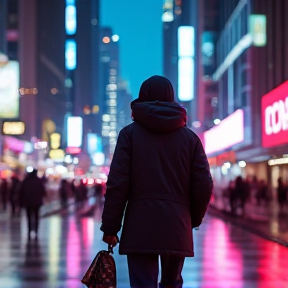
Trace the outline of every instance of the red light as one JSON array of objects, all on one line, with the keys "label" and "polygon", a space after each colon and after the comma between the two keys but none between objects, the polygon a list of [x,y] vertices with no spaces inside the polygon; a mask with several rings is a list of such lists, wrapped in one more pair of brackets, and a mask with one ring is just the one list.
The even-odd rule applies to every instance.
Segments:
[{"label": "red light", "polygon": [[66,153],[73,154],[77,154],[81,153],[81,148],[77,147],[67,147],[66,149]]}]

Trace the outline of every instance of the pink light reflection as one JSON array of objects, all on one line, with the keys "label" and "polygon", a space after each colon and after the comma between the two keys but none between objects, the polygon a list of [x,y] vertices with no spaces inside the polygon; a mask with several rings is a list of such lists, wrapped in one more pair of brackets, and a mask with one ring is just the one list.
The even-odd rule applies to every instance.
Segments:
[{"label": "pink light reflection", "polygon": [[233,244],[230,238],[228,225],[217,219],[213,219],[209,228],[209,233],[205,234],[204,242],[203,265],[202,271],[203,281],[202,287],[213,287],[209,285],[214,282],[217,283],[218,287],[224,287],[243,288],[243,267],[241,251]]},{"label": "pink light reflection", "polygon": [[[80,243],[80,240],[79,233],[76,226],[75,219],[70,217],[69,222],[69,228],[67,238],[67,260],[66,258],[67,264],[67,274],[68,278],[74,278],[79,279],[81,270],[80,268],[81,254],[81,247],[82,243]],[[79,287],[79,282],[71,282],[69,286],[69,288],[74,288]]]},{"label": "pink light reflection", "polygon": [[[258,272],[260,276],[259,279],[259,287],[264,288],[277,287],[281,287],[285,288],[288,287],[288,275],[287,271],[288,263],[288,252],[287,248],[276,243],[271,242],[267,241],[263,241],[263,243],[261,246],[262,254],[266,257],[260,257],[259,261]],[[286,279],[285,283],[280,280],[278,279]]]},{"label": "pink light reflection", "polygon": [[93,243],[94,235],[94,222],[93,218],[88,218],[82,218],[81,224],[82,228],[83,243],[87,251],[90,249]]}]

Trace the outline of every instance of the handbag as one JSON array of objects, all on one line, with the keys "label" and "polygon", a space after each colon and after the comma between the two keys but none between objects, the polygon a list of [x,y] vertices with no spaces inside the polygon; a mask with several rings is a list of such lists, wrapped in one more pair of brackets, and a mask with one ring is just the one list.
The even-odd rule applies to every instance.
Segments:
[{"label": "handbag", "polygon": [[102,250],[98,252],[85,274],[81,281],[84,284],[89,288],[116,288],[116,269],[115,260],[111,254],[113,254],[113,250],[112,246],[108,246],[108,250]]}]

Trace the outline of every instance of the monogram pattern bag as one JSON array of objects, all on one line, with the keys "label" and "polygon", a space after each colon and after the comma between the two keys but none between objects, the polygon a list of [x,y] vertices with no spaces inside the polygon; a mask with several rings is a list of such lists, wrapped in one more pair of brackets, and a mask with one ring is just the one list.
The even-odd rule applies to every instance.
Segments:
[{"label": "monogram pattern bag", "polygon": [[114,250],[109,245],[108,250],[103,250],[99,251],[94,259],[91,264],[81,281],[84,284],[89,288],[116,288],[116,267],[114,259],[112,255]]}]

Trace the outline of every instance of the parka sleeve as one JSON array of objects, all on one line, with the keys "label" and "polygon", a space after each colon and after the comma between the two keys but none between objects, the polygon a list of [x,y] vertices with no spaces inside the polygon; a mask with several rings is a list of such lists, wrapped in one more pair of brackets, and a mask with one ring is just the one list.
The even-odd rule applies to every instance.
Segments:
[{"label": "parka sleeve", "polygon": [[199,138],[195,135],[194,143],[195,148],[192,154],[191,165],[191,192],[190,199],[191,215],[192,227],[199,227],[201,224],[207,210],[209,202],[211,198],[213,186],[213,183],[210,171],[209,163],[202,144]]},{"label": "parka sleeve", "polygon": [[121,228],[122,220],[127,201],[130,188],[130,176],[131,150],[128,131],[124,128],[120,132],[118,138],[115,150],[111,164],[107,182],[106,185],[106,190],[104,207],[102,215],[102,224],[100,230],[106,234],[112,236],[117,235]]}]

